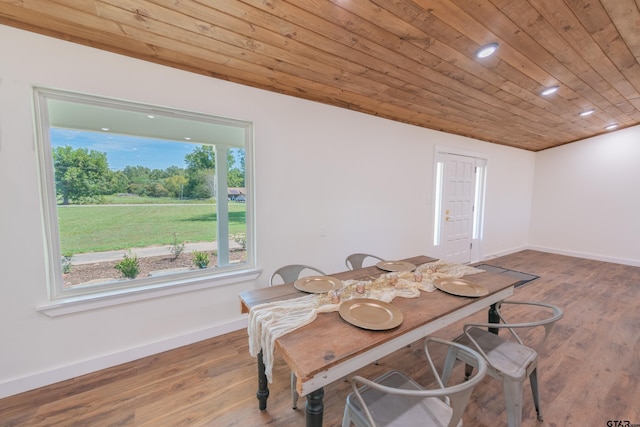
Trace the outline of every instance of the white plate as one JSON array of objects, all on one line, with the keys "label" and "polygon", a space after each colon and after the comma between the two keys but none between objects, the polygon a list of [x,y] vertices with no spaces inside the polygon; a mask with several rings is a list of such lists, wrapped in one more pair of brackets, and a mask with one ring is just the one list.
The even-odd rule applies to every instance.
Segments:
[{"label": "white plate", "polygon": [[435,287],[443,291],[457,296],[476,297],[483,296],[489,294],[488,290],[484,287],[468,280],[457,278],[440,278],[434,280]]},{"label": "white plate", "polygon": [[340,316],[346,321],[360,328],[371,330],[386,330],[394,328],[400,325],[403,321],[403,314],[399,309],[391,304],[378,300],[366,298],[355,298],[344,302],[340,305],[339,312]]},{"label": "white plate", "polygon": [[329,291],[341,288],[343,284],[341,280],[330,276],[308,276],[298,279],[294,284],[295,288],[301,291],[311,293],[325,293]]},{"label": "white plate", "polygon": [[375,265],[380,269],[391,272],[412,271],[416,269],[415,265],[408,262],[400,261],[381,261]]}]

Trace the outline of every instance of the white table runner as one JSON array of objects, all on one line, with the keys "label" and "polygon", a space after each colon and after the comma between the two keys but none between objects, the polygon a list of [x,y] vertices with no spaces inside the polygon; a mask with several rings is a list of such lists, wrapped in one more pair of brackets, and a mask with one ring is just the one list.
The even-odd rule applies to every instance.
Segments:
[{"label": "white table runner", "polygon": [[[436,289],[432,282],[439,278],[456,278],[482,272],[483,270],[464,265],[436,261],[418,266],[414,272],[384,273],[374,280],[343,280],[343,288],[337,291],[338,295],[320,294],[310,294],[298,298],[256,305],[250,309],[248,326],[249,344],[249,352],[255,358],[262,349],[266,378],[272,383],[273,354],[276,339],[290,332],[314,321],[318,313],[338,311],[341,302],[355,298],[370,298],[390,302],[396,297],[413,298],[420,296],[420,291],[431,292]],[[358,284],[364,284],[365,289],[364,293],[357,293]]]}]

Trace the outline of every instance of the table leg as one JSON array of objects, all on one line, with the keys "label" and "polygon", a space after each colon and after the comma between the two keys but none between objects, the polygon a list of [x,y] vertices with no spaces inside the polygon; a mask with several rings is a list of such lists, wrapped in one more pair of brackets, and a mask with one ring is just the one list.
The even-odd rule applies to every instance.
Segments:
[{"label": "table leg", "polygon": [[[488,322],[491,323],[500,323],[500,319],[498,315],[498,313],[496,309],[496,304],[492,304],[488,312]],[[497,335],[499,330],[499,328],[488,328],[488,331],[493,333]]]},{"label": "table leg", "polygon": [[305,409],[306,423],[306,427],[321,427],[323,419],[323,400],[324,392],[323,387],[319,389],[314,391],[307,396],[306,404]]},{"label": "table leg", "polygon": [[[488,323],[499,323],[500,319],[497,313],[496,304],[492,304],[488,312]],[[473,371],[473,366],[465,364],[465,381],[470,378]],[[488,331],[497,335],[500,328],[488,328]]]},{"label": "table leg", "polygon": [[258,355],[258,385],[257,398],[259,401],[259,410],[265,410],[267,406],[267,399],[269,395],[269,392],[267,380],[265,372],[265,366],[263,360],[263,354],[262,349]]}]

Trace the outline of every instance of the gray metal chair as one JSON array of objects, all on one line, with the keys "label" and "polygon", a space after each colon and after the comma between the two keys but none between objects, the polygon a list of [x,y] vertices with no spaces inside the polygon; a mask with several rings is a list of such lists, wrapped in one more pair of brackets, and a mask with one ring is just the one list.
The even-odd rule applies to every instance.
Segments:
[{"label": "gray metal chair", "polygon": [[363,253],[355,253],[346,257],[345,262],[348,269],[353,270],[362,268],[364,261],[368,258],[372,258],[379,261],[384,261],[384,259],[374,255]]},{"label": "gray metal chair", "polygon": [[[326,274],[319,269],[311,266],[299,264],[291,264],[279,268],[272,274],[269,280],[269,285],[272,286],[276,285],[275,280],[279,278],[283,284],[294,282],[299,278],[300,278],[303,272],[310,272],[319,275],[324,275]],[[297,409],[297,403],[299,396],[296,389],[296,383],[297,379],[294,373],[291,371],[291,383],[292,405],[292,409]]]},{"label": "gray metal chair", "polygon": [[[461,419],[475,385],[482,380],[487,371],[486,361],[476,351],[456,343],[430,337],[425,340],[424,346],[426,358],[437,382],[437,388],[426,389],[399,371],[390,371],[373,381],[357,376],[352,377],[353,392],[348,395],[343,420],[342,427],[349,427],[353,422],[357,427],[408,426],[457,426]],[[430,342],[439,343],[462,353],[476,362],[478,367],[475,376],[460,384],[446,387],[443,383],[429,353],[428,346]]]},{"label": "gray metal chair", "polygon": [[307,270],[311,273],[319,275],[327,275],[317,268],[311,266],[299,264],[292,264],[281,267],[275,271],[272,275],[269,280],[269,285],[272,286],[276,284],[274,280],[278,278],[284,283],[289,283],[294,282],[301,277],[303,271]]},{"label": "gray metal chair", "polygon": [[[525,346],[522,340],[514,329],[545,327],[544,343],[554,324],[563,317],[562,309],[550,304],[535,302],[505,301],[496,307],[501,323],[469,323],[464,326],[464,333],[453,341],[476,349],[488,364],[488,372],[490,376],[502,381],[505,396],[508,427],[520,427],[522,422],[522,406],[524,382],[528,376],[538,420],[543,420],[540,408],[537,374],[537,366],[538,356],[536,351],[532,348]],[[528,305],[533,308],[540,307],[546,316],[543,320],[539,320],[522,323],[508,323],[500,311],[500,305],[508,304]],[[443,371],[443,383],[447,384],[456,360],[460,360],[466,364],[466,376],[476,366],[477,360],[469,357],[467,353],[458,351],[454,346],[448,350]],[[481,328],[488,328],[507,329],[510,333],[506,338]]]}]

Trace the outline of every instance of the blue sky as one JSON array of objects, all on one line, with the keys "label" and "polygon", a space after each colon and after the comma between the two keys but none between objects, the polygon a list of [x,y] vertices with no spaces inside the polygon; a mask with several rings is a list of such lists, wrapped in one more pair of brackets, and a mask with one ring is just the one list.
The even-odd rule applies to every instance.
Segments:
[{"label": "blue sky", "polygon": [[51,128],[51,141],[53,147],[70,146],[75,149],[84,147],[90,150],[94,150],[106,153],[110,169],[115,170],[122,170],[126,166],[143,166],[153,169],[165,169],[171,166],[186,167],[184,160],[185,155],[193,151],[198,145],[184,142],[170,142],[138,137],[108,134],[55,128]]}]

